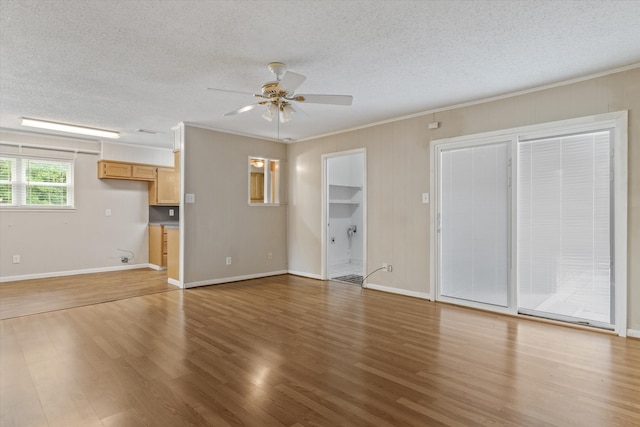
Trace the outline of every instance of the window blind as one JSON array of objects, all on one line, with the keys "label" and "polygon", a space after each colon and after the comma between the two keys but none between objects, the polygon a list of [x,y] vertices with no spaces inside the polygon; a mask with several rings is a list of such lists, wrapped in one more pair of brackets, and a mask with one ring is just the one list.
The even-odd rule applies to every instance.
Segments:
[{"label": "window blind", "polygon": [[610,265],[611,261],[611,168],[610,163],[611,131],[601,131],[585,134],[562,136],[519,142],[518,179],[518,274],[519,308],[612,324]]},{"label": "window blind", "polygon": [[40,208],[44,207],[69,208],[74,207],[73,166],[73,160],[68,160],[33,158],[7,155],[0,157],[0,206],[13,207]]},{"label": "window blind", "polygon": [[509,218],[507,175],[508,142],[457,149],[443,150],[441,154],[440,204],[441,286],[440,292],[443,296],[502,306],[508,306],[508,231]]}]

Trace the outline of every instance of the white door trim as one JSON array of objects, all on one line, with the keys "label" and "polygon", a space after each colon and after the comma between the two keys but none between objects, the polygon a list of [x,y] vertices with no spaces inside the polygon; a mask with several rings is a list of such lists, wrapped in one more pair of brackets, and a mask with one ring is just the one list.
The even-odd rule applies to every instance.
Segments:
[{"label": "white door trim", "polygon": [[367,180],[367,163],[366,148],[355,149],[324,154],[321,156],[322,186],[322,200],[321,204],[322,208],[321,223],[321,276],[322,280],[328,280],[328,246],[327,242],[328,236],[327,232],[328,222],[328,203],[329,203],[327,167],[328,163],[328,159],[356,154],[363,154],[363,175],[362,204],[363,228],[362,232],[363,240],[363,276],[365,276],[367,271]]}]

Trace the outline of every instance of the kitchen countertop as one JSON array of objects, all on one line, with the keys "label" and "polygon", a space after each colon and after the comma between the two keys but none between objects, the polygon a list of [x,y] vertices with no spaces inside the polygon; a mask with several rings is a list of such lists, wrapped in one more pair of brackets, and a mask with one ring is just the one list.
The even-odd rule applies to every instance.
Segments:
[{"label": "kitchen countertop", "polygon": [[178,227],[179,225],[179,221],[156,221],[152,222],[148,222],[150,223],[147,225],[154,226],[159,226],[174,227]]}]

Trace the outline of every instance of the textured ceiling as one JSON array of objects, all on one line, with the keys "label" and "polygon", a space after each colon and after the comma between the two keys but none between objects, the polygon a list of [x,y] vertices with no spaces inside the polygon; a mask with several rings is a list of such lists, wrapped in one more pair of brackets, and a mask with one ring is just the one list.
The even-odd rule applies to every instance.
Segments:
[{"label": "textured ceiling", "polygon": [[[259,109],[227,118],[223,114],[255,101],[250,95],[206,91],[207,87],[254,92],[273,77],[265,65],[272,61],[285,62],[290,70],[308,76],[297,92],[354,95],[352,107],[305,104],[293,121],[280,126],[280,137],[298,140],[451,105],[557,82],[640,62],[640,1],[514,1],[237,1],[63,0],[22,1],[0,0],[0,127],[20,130],[19,117],[39,118],[121,131],[121,142],[171,147],[171,127],[182,121],[224,131],[276,139],[277,123],[263,120]],[[146,135],[135,131],[140,128],[165,132],[159,135]]]}]

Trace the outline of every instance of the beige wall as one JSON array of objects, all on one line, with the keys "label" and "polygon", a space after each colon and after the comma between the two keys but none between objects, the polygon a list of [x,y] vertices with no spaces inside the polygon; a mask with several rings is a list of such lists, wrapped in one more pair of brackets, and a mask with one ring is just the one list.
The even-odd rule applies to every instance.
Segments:
[{"label": "beige wall", "polygon": [[[18,210],[0,209],[0,279],[78,272],[84,270],[101,270],[122,267],[118,247],[135,252],[135,258],[130,265],[146,265],[148,261],[147,226],[148,220],[148,186],[146,182],[111,180],[101,180],[97,178],[97,162],[101,156],[92,154],[78,154],[75,163],[75,210],[52,211]],[[95,150],[100,150],[100,143],[37,135],[3,132],[0,137],[4,141]],[[73,154],[24,148],[23,154],[73,157]],[[15,254],[21,255],[21,264],[13,264],[11,257]],[[2,146],[2,152],[8,152],[14,148]],[[107,208],[113,212],[110,217],[104,216]]]},{"label": "beige wall", "polygon": [[[629,133],[628,154],[629,158],[628,265],[628,328],[640,330],[640,221],[640,67],[631,70],[580,82],[462,108],[458,108],[295,144],[288,146],[290,194],[288,244],[290,270],[314,276],[321,275],[321,158],[322,154],[364,147],[367,151],[368,203],[368,266],[370,271],[385,262],[394,265],[393,273],[377,273],[368,281],[374,284],[412,292],[429,294],[429,205],[421,203],[420,194],[429,191],[429,145],[432,140],[629,109]],[[440,128],[429,131],[427,124],[434,121],[440,122]]]},{"label": "beige wall", "polygon": [[[219,282],[228,279],[287,270],[287,210],[286,206],[248,206],[248,156],[255,156],[286,160],[286,145],[279,143],[213,131],[186,125],[183,150],[184,166],[183,170],[184,192],[195,195],[195,204],[184,204],[181,213],[184,224],[184,285],[189,286]],[[228,256],[232,257],[232,264],[228,266],[225,262]],[[273,255],[273,260],[266,257],[270,251]]]}]

